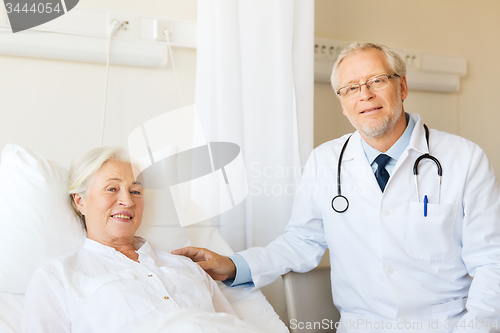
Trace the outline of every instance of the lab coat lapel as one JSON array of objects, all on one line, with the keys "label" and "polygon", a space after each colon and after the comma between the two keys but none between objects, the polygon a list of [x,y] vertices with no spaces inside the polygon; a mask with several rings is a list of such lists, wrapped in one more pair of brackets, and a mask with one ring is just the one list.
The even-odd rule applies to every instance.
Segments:
[{"label": "lab coat lapel", "polygon": [[408,149],[412,149],[416,151],[420,154],[430,153],[429,151],[425,137],[425,131],[423,127],[424,123],[420,116],[417,114],[411,114],[411,116],[415,122],[415,126],[412,133],[409,144]]},{"label": "lab coat lapel", "polygon": [[[392,174],[394,175],[410,154],[411,149],[416,152],[418,156],[429,152],[425,138],[425,131],[423,127],[423,122],[418,114],[410,114],[415,123],[415,126],[412,132],[408,146],[404,151],[398,160],[393,170]],[[389,178],[389,183],[391,180]]]},{"label": "lab coat lapel", "polygon": [[[371,167],[368,162],[361,143],[361,136],[357,130],[351,137],[343,157],[342,164],[342,172],[348,173],[352,177],[354,186],[362,186],[372,198],[377,197],[381,197],[382,193],[374,175]],[[425,137],[425,131],[423,127],[423,121],[418,114],[412,114],[410,115],[415,122],[415,126],[412,133],[408,147],[398,160],[392,174],[394,175],[409,155],[411,150],[417,151],[417,155],[428,153],[429,151]],[[391,182],[392,175],[387,185]]]},{"label": "lab coat lapel", "polygon": [[355,190],[358,193],[363,193],[367,194],[373,198],[373,196],[381,196],[382,193],[374,175],[371,167],[369,164],[363,149],[361,141],[362,139],[358,131],[356,131],[351,138],[344,154],[342,165],[342,172],[346,172],[349,175]]}]

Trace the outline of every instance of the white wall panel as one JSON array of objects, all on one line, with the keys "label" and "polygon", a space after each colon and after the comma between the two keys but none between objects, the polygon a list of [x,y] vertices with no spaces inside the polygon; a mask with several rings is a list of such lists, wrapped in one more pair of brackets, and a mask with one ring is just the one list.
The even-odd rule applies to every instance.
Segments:
[{"label": "white wall panel", "polygon": [[[104,101],[105,65],[67,61],[48,60],[7,56],[0,56],[0,150],[8,143],[14,143],[38,151],[48,158],[63,163],[69,163],[77,153],[99,146]],[[114,65],[110,67],[106,127],[104,145],[118,144],[126,147],[128,134],[141,123],[165,112],[194,103],[194,86],[196,63],[196,51],[192,49],[174,48],[173,51],[179,82],[186,96],[185,101],[178,89],[171,63],[165,68],[154,69]],[[169,1],[83,0],[77,5],[83,7],[147,15],[159,16],[182,20],[196,20],[196,0],[178,1]]]}]

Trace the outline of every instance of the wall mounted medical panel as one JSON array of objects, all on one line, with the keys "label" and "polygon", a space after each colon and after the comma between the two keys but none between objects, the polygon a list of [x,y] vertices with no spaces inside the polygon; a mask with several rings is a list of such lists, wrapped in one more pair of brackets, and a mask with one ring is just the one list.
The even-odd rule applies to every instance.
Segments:
[{"label": "wall mounted medical panel", "polygon": [[[7,16],[3,7],[0,16],[0,54],[17,56],[76,61],[106,63],[110,28],[112,20],[117,20],[121,25],[112,38],[110,64],[159,68],[166,65],[168,57],[168,41],[172,47],[196,48],[196,22],[170,19],[161,17],[152,17],[142,16],[132,13],[127,13],[88,9],[77,7],[60,17],[41,25],[25,31],[13,34],[10,28]],[[162,27],[167,27],[168,38],[159,34],[166,31]]]},{"label": "wall mounted medical panel", "polygon": [[[439,54],[407,49],[393,48],[394,51],[398,53],[405,62],[407,67],[407,72],[408,88],[414,90],[447,93],[451,93],[458,92],[460,88],[460,78],[467,76],[467,62],[465,58],[460,56]],[[315,44],[314,48],[315,60],[314,74],[315,82],[326,83],[330,83],[331,72],[334,64],[338,56],[344,48],[352,42],[320,38],[315,38]]]}]

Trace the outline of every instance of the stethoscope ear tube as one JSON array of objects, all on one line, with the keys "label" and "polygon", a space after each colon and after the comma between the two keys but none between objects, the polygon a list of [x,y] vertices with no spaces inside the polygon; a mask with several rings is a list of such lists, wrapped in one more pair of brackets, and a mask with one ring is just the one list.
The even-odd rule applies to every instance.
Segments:
[{"label": "stethoscope ear tube", "polygon": [[[417,158],[414,164],[413,169],[413,173],[415,177],[416,191],[417,198],[417,202],[420,202],[419,190],[418,181],[418,166],[421,160],[425,159],[429,159],[433,161],[437,166],[438,180],[438,198],[437,203],[440,204],[440,198],[442,179],[442,167],[438,159],[428,153],[425,153]],[[427,144],[429,150],[429,131],[426,125],[424,123],[425,136]]]},{"label": "stethoscope ear tube", "polygon": [[436,165],[438,170],[437,171],[439,177],[442,177],[442,168],[440,163],[438,159],[431,155],[427,153],[422,155],[417,158],[414,164],[413,171],[414,175],[418,175],[418,166],[419,162],[423,159],[430,159],[435,162]]},{"label": "stethoscope ear tube", "polygon": [[419,162],[423,159],[429,159],[433,161],[436,165],[437,166],[438,180],[438,197],[437,202],[439,205],[440,201],[441,186],[442,180],[442,168],[440,163],[438,159],[431,155],[427,153],[418,157],[414,163],[413,172],[415,179],[416,192],[417,198],[417,202],[420,202],[419,190],[418,181],[418,168]]},{"label": "stethoscope ear tube", "polygon": [[347,210],[349,206],[349,202],[347,198],[341,194],[341,182],[340,178],[341,168],[341,163],[343,156],[345,150],[350,139],[352,135],[353,134],[351,134],[344,144],[342,148],[339,156],[337,174],[337,196],[335,196],[332,200],[331,205],[333,210],[338,213],[342,213],[346,211]]},{"label": "stethoscope ear tube", "polygon": [[341,169],[341,164],[344,152],[350,139],[352,135],[353,134],[351,134],[344,144],[342,148],[339,156],[337,174],[337,188],[338,196],[341,196],[341,183],[340,179]]}]

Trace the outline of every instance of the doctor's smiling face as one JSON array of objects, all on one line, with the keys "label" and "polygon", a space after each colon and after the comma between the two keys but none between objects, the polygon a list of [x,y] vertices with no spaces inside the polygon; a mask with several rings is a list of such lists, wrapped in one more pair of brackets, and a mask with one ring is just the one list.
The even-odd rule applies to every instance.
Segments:
[{"label": "doctor's smiling face", "polygon": [[131,164],[127,162],[116,159],[111,159],[105,163],[95,175],[87,194],[84,197],[74,193],[74,199],[77,206],[80,211],[85,217],[88,238],[109,246],[121,245],[133,242],[133,238],[142,221],[143,210],[144,206],[143,189],[140,183],[135,180]]},{"label": "doctor's smiling face", "polygon": [[402,101],[406,98],[408,93],[406,81],[406,77],[397,77],[389,78],[387,85],[379,89],[369,89],[364,83],[376,76],[383,75],[391,76],[395,73],[391,70],[383,53],[376,49],[368,49],[354,52],[343,59],[338,68],[339,87],[344,87],[353,84],[362,84],[360,94],[354,98],[339,97],[343,111],[354,127],[358,130],[365,141],[381,151],[385,152],[402,134],[406,127],[406,123]]}]

